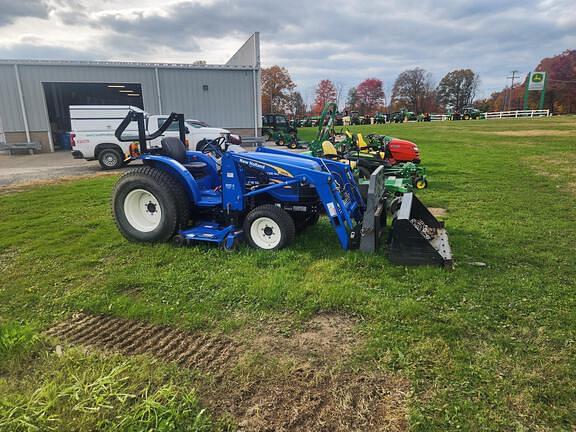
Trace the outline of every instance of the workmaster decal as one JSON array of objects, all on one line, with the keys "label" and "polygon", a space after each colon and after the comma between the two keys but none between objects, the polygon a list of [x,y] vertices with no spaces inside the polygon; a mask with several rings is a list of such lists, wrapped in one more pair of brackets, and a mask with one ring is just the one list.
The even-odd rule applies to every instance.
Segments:
[{"label": "workmaster decal", "polygon": [[249,167],[261,170],[265,170],[266,166],[276,171],[276,174],[281,175],[287,177],[293,177],[293,175],[288,171],[280,167],[275,166],[271,164],[265,163],[259,161],[255,161],[250,159],[239,158],[239,163]]}]

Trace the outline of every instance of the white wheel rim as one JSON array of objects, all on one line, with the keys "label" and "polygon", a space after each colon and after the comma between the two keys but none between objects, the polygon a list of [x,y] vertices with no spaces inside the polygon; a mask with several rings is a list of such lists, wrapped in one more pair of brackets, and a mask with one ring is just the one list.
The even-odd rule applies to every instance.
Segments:
[{"label": "white wheel rim", "polygon": [[255,220],[250,227],[250,235],[257,247],[264,249],[272,249],[280,243],[281,239],[281,234],[279,225],[272,219],[266,217],[262,217]]},{"label": "white wheel rim", "polygon": [[124,211],[126,218],[131,226],[135,229],[141,232],[150,232],[154,230],[160,225],[162,214],[162,209],[159,202],[153,194],[143,189],[135,189],[128,194],[124,201]]}]

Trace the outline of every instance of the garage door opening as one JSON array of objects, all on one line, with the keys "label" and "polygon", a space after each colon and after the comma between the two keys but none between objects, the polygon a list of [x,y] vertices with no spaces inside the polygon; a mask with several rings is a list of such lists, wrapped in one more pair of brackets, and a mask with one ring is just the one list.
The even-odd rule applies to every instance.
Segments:
[{"label": "garage door opening", "polygon": [[133,83],[77,83],[55,82],[44,82],[43,84],[51,132],[55,150],[69,150],[69,142],[67,134],[71,129],[71,124],[69,110],[69,105],[131,105],[143,109],[143,101],[141,85]]}]

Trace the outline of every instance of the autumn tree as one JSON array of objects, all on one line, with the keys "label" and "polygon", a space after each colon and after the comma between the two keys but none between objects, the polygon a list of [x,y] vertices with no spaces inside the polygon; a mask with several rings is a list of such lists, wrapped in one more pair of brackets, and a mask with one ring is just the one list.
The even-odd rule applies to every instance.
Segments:
[{"label": "autumn tree", "polygon": [[[549,58],[542,59],[534,70],[548,72],[547,82],[544,107],[552,110],[556,113],[563,114],[572,113],[576,113],[576,50],[567,50],[560,54]],[[537,108],[539,99],[539,92],[531,91],[529,94],[529,108]],[[522,90],[525,90],[526,80],[522,86]]]},{"label": "autumn tree", "polygon": [[384,97],[383,84],[381,80],[374,78],[369,78],[360,83],[356,88],[357,105],[361,107],[363,115],[372,115],[384,105]]},{"label": "autumn tree", "polygon": [[293,91],[296,86],[292,80],[288,71],[286,68],[275,65],[269,68],[262,69],[261,83],[262,99],[262,107],[264,112],[270,112],[285,113],[289,110]]},{"label": "autumn tree", "polygon": [[446,107],[450,107],[456,111],[460,111],[465,107],[471,105],[475,97],[479,82],[479,76],[470,69],[461,69],[450,72],[443,77],[438,86],[437,91],[438,101]]},{"label": "autumn tree", "polygon": [[306,106],[301,95],[299,91],[294,91],[296,92],[291,93],[290,98],[289,111],[293,116],[297,117],[301,117],[305,116],[306,112]]},{"label": "autumn tree", "polygon": [[359,107],[357,91],[356,87],[351,87],[348,92],[346,103],[345,107],[347,111],[358,111]]},{"label": "autumn tree", "polygon": [[335,102],[337,95],[337,90],[334,84],[329,79],[325,79],[320,81],[315,91],[315,99],[313,104],[312,111],[316,114],[320,114],[322,111],[326,103],[331,102]]},{"label": "autumn tree", "polygon": [[397,108],[404,108],[417,113],[434,111],[433,107],[434,91],[431,74],[420,68],[408,70],[401,73],[397,78],[394,84],[392,92],[392,104]]}]

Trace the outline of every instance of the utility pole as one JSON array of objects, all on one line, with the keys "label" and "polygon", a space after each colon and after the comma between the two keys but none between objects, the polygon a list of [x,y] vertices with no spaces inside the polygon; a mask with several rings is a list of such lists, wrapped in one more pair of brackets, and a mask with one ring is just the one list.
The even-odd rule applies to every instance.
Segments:
[{"label": "utility pole", "polygon": [[513,100],[513,90],[514,82],[516,78],[519,78],[519,74],[518,76],[519,71],[515,70],[511,71],[512,75],[507,77],[507,79],[511,79],[511,84],[509,93],[510,95],[508,99],[508,110],[510,110]]}]

